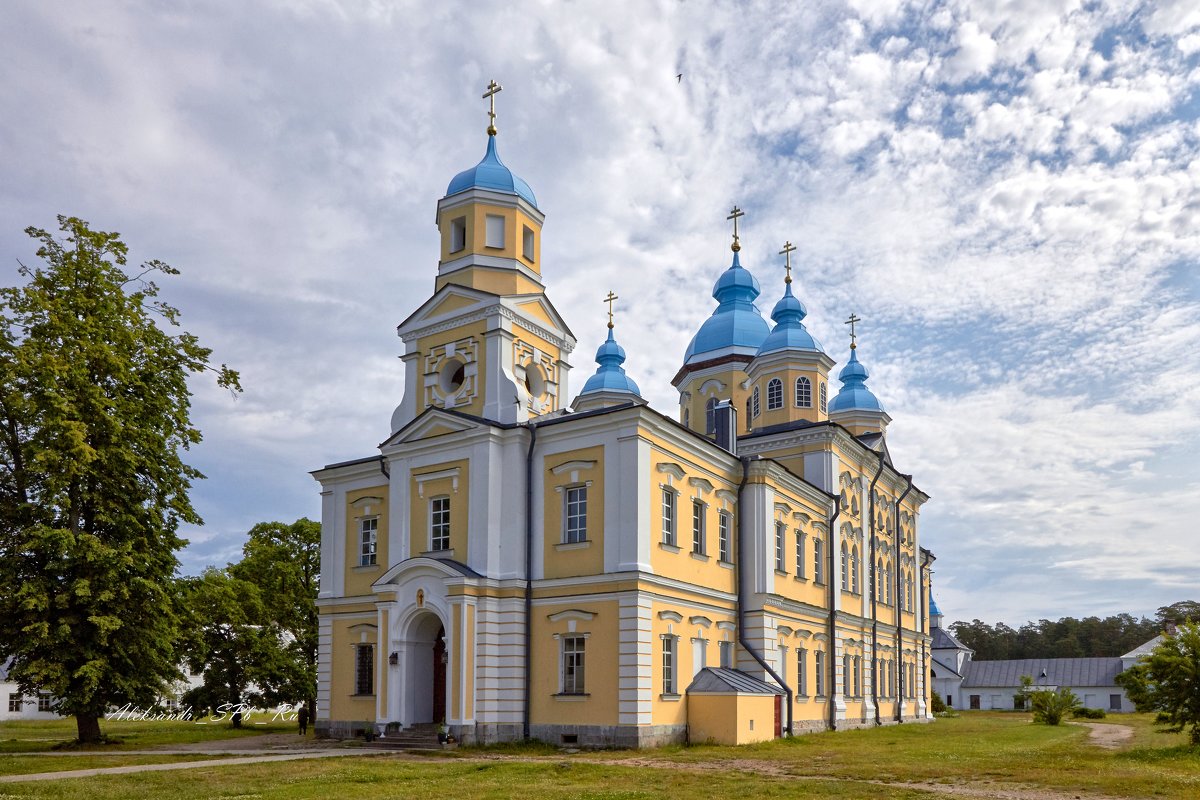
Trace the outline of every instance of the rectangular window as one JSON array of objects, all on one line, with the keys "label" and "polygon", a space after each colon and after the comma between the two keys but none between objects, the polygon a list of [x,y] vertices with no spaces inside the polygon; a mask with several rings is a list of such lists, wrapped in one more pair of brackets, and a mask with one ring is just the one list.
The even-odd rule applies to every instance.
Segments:
[{"label": "rectangular window", "polygon": [[1122,711],[1122,698],[1121,694],[1110,694],[1109,703],[1109,710],[1116,711]]},{"label": "rectangular window", "polygon": [[368,644],[360,644],[356,646],[355,671],[355,695],[368,695],[373,694],[374,678],[374,645]]},{"label": "rectangular window", "polygon": [[675,492],[665,487],[662,491],[662,539],[663,543],[671,546],[675,546]]},{"label": "rectangular window", "polygon": [[853,660],[853,682],[854,696],[858,697],[862,696],[862,669],[861,656],[855,656]]},{"label": "rectangular window", "polygon": [[852,696],[851,671],[851,656],[848,654],[844,654],[842,659],[843,679],[842,691],[844,696]]},{"label": "rectangular window", "polygon": [[795,560],[796,576],[800,578],[805,578],[805,534],[799,529],[795,529]]},{"label": "rectangular window", "polygon": [[719,649],[720,667],[730,669],[734,668],[734,642],[730,641],[721,641],[719,644]]},{"label": "rectangular window", "polygon": [[450,238],[450,252],[453,253],[463,250],[466,246],[466,217],[460,217],[451,221]]},{"label": "rectangular window", "polygon": [[53,711],[53,696],[48,692],[39,692],[37,700],[37,708],[39,712],[49,712]]},{"label": "rectangular window", "polygon": [[782,522],[775,522],[775,569],[780,572],[785,572],[785,567],[784,542],[786,530],[786,525]]},{"label": "rectangular window", "polygon": [[888,696],[892,697],[896,697],[896,679],[895,662],[890,660],[887,664],[888,682]]},{"label": "rectangular window", "polygon": [[825,652],[818,650],[814,652],[814,674],[815,690],[816,696],[821,697],[825,696],[825,685],[826,673]]},{"label": "rectangular window", "polygon": [[8,696],[8,711],[11,713],[18,713],[22,710],[23,702],[23,698],[21,694],[11,693]]},{"label": "rectangular window", "polygon": [[823,540],[815,537],[813,549],[814,558],[813,563],[814,566],[813,575],[814,582],[818,584],[824,584],[824,562],[823,555],[824,545]]},{"label": "rectangular window", "polygon": [[527,226],[523,226],[523,256],[527,261],[534,262],[535,258],[535,240],[534,231]]},{"label": "rectangular window", "polygon": [[662,638],[662,694],[667,695],[673,695],[677,693],[676,688],[676,637],[665,634]]},{"label": "rectangular window", "polygon": [[587,486],[578,486],[566,489],[564,498],[565,506],[564,512],[565,526],[563,537],[564,543],[575,543],[587,541]]},{"label": "rectangular window", "polygon": [[719,530],[719,560],[728,563],[732,561],[730,542],[730,537],[731,517],[729,513],[723,511],[718,514]]},{"label": "rectangular window", "polygon": [[582,636],[564,636],[562,640],[562,650],[563,694],[585,694],[585,647],[586,639]]},{"label": "rectangular window", "polygon": [[692,671],[694,675],[707,666],[707,648],[708,640],[701,638],[692,639],[693,654]]},{"label": "rectangular window", "polygon": [[490,248],[505,248],[504,236],[505,220],[503,216],[495,215],[487,215],[485,219],[485,245]]},{"label": "rectangular window", "polygon": [[796,691],[798,696],[808,696],[807,665],[808,650],[804,648],[797,648],[797,676],[796,681],[797,687]]},{"label": "rectangular window", "polygon": [[693,501],[693,538],[692,549],[693,553],[704,555],[706,551],[705,542],[705,507],[703,503],[699,501]]},{"label": "rectangular window", "polygon": [[360,566],[369,566],[377,564],[377,540],[378,518],[374,517],[360,520]]},{"label": "rectangular window", "polygon": [[442,551],[450,549],[450,497],[435,497],[430,500],[430,551]]}]

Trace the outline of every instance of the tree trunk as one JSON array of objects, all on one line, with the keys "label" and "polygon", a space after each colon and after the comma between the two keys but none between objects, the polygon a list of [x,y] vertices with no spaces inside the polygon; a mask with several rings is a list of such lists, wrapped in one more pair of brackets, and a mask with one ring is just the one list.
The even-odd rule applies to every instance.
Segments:
[{"label": "tree trunk", "polygon": [[100,743],[102,738],[99,723],[99,717],[94,714],[76,714],[78,742],[82,744],[95,744]]}]

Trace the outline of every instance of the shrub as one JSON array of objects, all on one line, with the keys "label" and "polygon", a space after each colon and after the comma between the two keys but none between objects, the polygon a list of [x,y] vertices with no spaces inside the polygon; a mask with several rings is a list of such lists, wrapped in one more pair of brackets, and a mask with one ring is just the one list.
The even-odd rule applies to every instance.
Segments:
[{"label": "shrub", "polygon": [[935,690],[931,694],[931,707],[933,714],[946,713],[947,707],[940,695]]},{"label": "shrub", "polygon": [[1098,708],[1079,707],[1072,711],[1073,718],[1098,719],[1103,719],[1107,716],[1105,710]]},{"label": "shrub", "polygon": [[1080,702],[1077,696],[1067,687],[1062,687],[1056,691],[1046,690],[1040,690],[1030,693],[1033,711],[1033,719],[1035,723],[1041,723],[1049,725],[1058,725],[1066,714],[1079,707]]}]

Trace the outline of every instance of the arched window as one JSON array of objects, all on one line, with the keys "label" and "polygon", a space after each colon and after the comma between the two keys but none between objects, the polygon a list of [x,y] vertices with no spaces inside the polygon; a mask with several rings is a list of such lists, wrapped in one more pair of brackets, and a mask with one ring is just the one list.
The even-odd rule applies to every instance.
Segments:
[{"label": "arched window", "polygon": [[907,574],[906,583],[906,610],[912,611],[914,607],[913,588],[913,578],[911,572]]},{"label": "arched window", "polygon": [[841,589],[844,591],[849,591],[849,552],[846,542],[841,543]]},{"label": "arched window", "polygon": [[827,413],[827,384],[822,383],[819,388],[819,407],[821,413]]},{"label": "arched window", "polygon": [[795,388],[795,406],[803,408],[810,408],[812,404],[812,400],[811,381],[806,377],[800,377],[796,379]]},{"label": "arched window", "polygon": [[756,386],[753,390],[751,398],[752,404],[752,416],[756,418],[760,413],[760,395],[759,388]]},{"label": "arched window", "polygon": [[683,412],[683,423],[685,427],[690,427],[690,409],[685,408]]},{"label": "arched window", "polygon": [[705,433],[709,435],[715,434],[716,430],[716,408],[718,401],[715,397],[709,399],[706,404],[706,422]]},{"label": "arched window", "polygon": [[890,561],[885,565],[884,572],[885,570],[884,602],[889,605],[893,602],[892,598],[893,594],[893,579]]},{"label": "arched window", "polygon": [[883,588],[884,565],[882,559],[878,559],[876,566],[876,570],[873,583],[873,594],[877,601],[884,601]]},{"label": "arched window", "polygon": [[783,408],[783,388],[782,381],[776,378],[769,381],[767,387],[767,410],[773,410]]},{"label": "arched window", "polygon": [[859,594],[861,590],[860,579],[860,573],[859,554],[856,545],[851,552],[851,591],[856,594]]}]

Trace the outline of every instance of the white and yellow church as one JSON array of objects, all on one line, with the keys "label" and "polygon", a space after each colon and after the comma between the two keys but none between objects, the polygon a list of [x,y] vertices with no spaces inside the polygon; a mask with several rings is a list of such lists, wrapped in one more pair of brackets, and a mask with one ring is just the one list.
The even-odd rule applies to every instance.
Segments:
[{"label": "white and yellow church", "polygon": [[377,454],[316,470],[323,497],[317,733],[338,737],[436,723],[467,744],[534,738],[559,745],[641,747],[683,741],[742,743],[802,732],[929,720],[930,641],[926,610],[933,554],[920,546],[918,520],[926,495],[894,465],[885,440],[890,417],[870,390],[852,336],[848,361],[830,385],[835,361],[804,326],[805,306],[792,294],[789,245],[784,246],[787,274],[768,323],[755,304],[763,290],[741,260],[735,207],[731,265],[714,273],[716,309],[699,325],[673,381],[681,401],[676,417],[651,409],[626,371],[610,313],[608,337],[597,350],[595,370],[573,394],[569,377],[576,340],[545,292],[541,242],[544,215],[530,186],[499,160],[492,82],[485,157],[455,176],[436,207],[441,249],[432,295],[397,327],[403,345],[404,393]]}]

